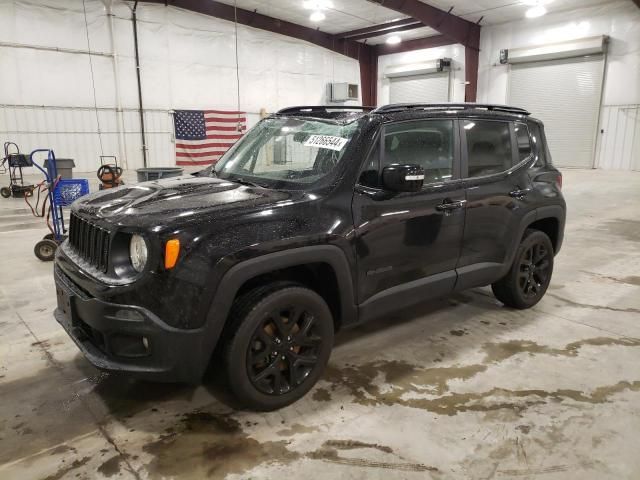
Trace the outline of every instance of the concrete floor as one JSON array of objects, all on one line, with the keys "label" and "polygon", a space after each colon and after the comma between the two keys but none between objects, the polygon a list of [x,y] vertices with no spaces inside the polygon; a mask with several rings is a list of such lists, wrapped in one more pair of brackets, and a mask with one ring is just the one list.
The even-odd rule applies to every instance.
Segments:
[{"label": "concrete floor", "polygon": [[[2,267],[0,291],[0,479],[163,478],[315,478],[418,478],[449,479],[526,478],[640,479],[640,172],[565,171],[564,181],[569,213],[564,248],[557,260],[553,282],[544,300],[529,312],[504,309],[484,288],[431,303],[419,310],[341,333],[324,378],[305,399],[282,411],[266,414],[237,412],[226,406],[218,380],[197,388],[136,382],[99,372],[90,366],[52,317],[55,300],[50,264],[40,263],[32,253],[33,244],[46,232],[41,223],[14,222],[22,202],[0,199],[0,248]],[[5,226],[18,223],[13,232]]]}]

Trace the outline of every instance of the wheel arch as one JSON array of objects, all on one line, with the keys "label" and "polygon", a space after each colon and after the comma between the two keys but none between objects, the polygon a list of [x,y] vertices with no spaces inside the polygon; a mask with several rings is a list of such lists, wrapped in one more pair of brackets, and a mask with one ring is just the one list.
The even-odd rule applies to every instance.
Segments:
[{"label": "wheel arch", "polygon": [[[357,314],[357,309],[354,303],[354,291],[350,267],[345,255],[339,247],[330,245],[317,245],[290,249],[267,254],[243,261],[231,267],[220,280],[207,314],[203,335],[203,347],[211,354],[214,350],[224,328],[228,321],[228,316],[232,305],[237,295],[259,284],[261,280],[301,280],[295,277],[306,271],[316,276],[324,274],[332,274],[335,280],[335,290],[331,290],[331,279],[324,282],[324,290],[313,289],[327,300],[326,295],[336,294],[337,304],[330,299],[327,303],[332,311],[337,327],[355,321]],[[309,287],[317,286],[323,283],[318,281],[310,283],[308,279],[302,279],[301,283]]]},{"label": "wheel arch", "polygon": [[565,215],[565,211],[560,205],[549,206],[541,207],[536,210],[536,220],[532,222],[525,228],[529,228],[539,230],[545,233],[551,240],[554,250],[554,255],[558,253],[562,245],[564,233]]}]

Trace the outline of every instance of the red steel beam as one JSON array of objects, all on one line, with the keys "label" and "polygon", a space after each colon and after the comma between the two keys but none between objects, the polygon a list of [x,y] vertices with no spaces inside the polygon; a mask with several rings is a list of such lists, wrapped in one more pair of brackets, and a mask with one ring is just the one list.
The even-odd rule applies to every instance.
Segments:
[{"label": "red steel beam", "polygon": [[409,16],[436,30],[450,39],[465,46],[465,102],[475,102],[477,95],[478,69],[478,55],[480,43],[480,26],[418,0],[368,0],[370,1]]},{"label": "red steel beam", "polygon": [[369,106],[377,106],[378,62],[378,56],[374,47],[369,47],[365,55],[362,56],[359,62],[360,68],[361,87],[362,105]]},{"label": "red steel beam", "polygon": [[479,70],[479,50],[468,47],[465,47],[465,102],[476,102],[477,98],[478,68]]},{"label": "red steel beam", "polygon": [[371,2],[411,17],[436,30],[454,41],[468,47],[479,49],[479,38],[480,26],[471,22],[427,4],[419,0],[367,0]]},{"label": "red steel beam", "polygon": [[404,31],[413,30],[420,28],[424,28],[425,26],[419,22],[416,23],[402,26],[395,27],[390,29],[379,31],[374,33],[364,34],[349,37],[349,40],[354,40],[354,41],[367,39],[376,37],[384,35],[391,33]]},{"label": "red steel beam", "polygon": [[418,39],[406,40],[398,44],[391,45],[389,44],[381,44],[375,46],[377,55],[384,55],[404,52],[423,49],[432,48],[448,45],[456,43],[444,35],[436,35]]},{"label": "red steel beam", "polygon": [[283,35],[309,42],[343,55],[359,60],[364,45],[349,39],[345,39],[314,29],[251,11],[239,8],[212,0],[205,1],[201,0],[145,0],[146,3],[153,3],[172,6],[211,16],[225,20]]},{"label": "red steel beam", "polygon": [[373,47],[363,44],[347,38],[343,38],[289,22],[232,6],[211,0],[207,1],[197,0],[144,0],[148,3],[153,3],[176,7],[207,15],[248,26],[306,41],[359,61],[360,69],[363,105],[375,105],[376,101],[377,77],[377,57]]},{"label": "red steel beam", "polygon": [[399,28],[415,25],[419,25],[415,29],[424,26],[418,21],[412,18],[407,18],[368,27],[358,29],[337,34],[335,36],[339,38],[348,38],[355,39],[355,37],[364,38],[368,38],[380,35],[394,31],[398,31]]}]

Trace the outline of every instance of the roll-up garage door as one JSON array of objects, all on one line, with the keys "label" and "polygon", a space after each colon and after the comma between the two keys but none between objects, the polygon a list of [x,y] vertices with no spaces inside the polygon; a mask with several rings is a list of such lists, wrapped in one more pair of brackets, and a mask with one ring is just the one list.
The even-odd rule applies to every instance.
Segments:
[{"label": "roll-up garage door", "polygon": [[440,103],[449,101],[449,72],[434,73],[396,77],[390,78],[390,103]]},{"label": "roll-up garage door", "polygon": [[534,117],[538,118],[544,122],[549,145],[554,165],[562,167],[592,168],[596,131],[599,113],[603,75],[603,55],[596,55],[587,57],[516,64],[511,65],[509,93],[509,103],[514,106],[522,107],[530,111]]}]

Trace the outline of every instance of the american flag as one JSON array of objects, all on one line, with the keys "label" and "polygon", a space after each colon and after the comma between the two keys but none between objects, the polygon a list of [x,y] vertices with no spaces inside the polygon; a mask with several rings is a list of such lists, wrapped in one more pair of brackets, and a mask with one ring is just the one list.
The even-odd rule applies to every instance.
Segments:
[{"label": "american flag", "polygon": [[207,165],[217,162],[222,155],[243,135],[246,129],[246,113],[235,111],[207,110],[175,110],[174,117],[176,144],[176,165]]}]

